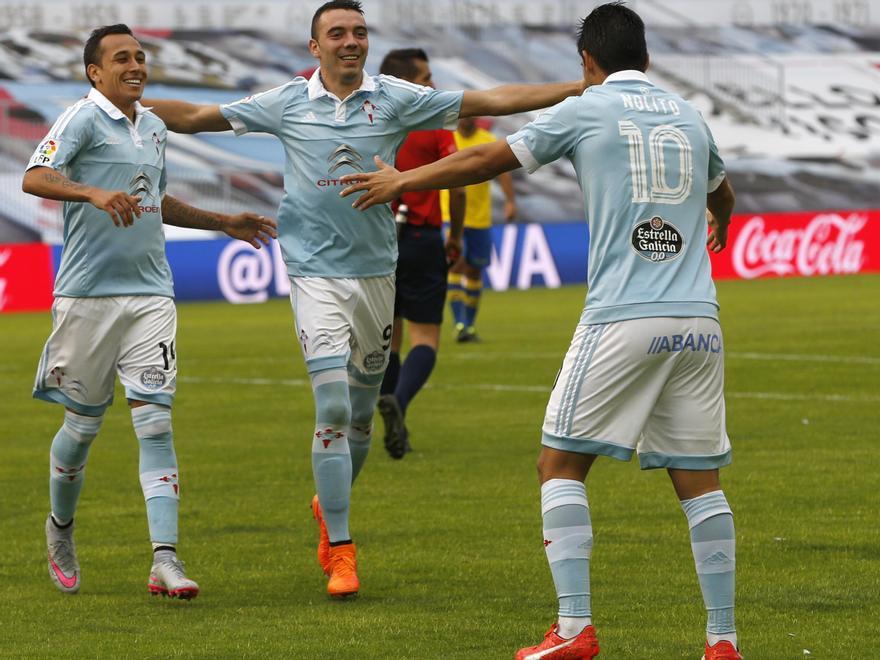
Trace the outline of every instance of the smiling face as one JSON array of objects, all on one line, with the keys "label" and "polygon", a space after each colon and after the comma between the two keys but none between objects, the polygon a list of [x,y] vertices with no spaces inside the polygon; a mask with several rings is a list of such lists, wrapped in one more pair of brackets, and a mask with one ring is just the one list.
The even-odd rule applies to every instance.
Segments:
[{"label": "smiling face", "polygon": [[136,102],[142,97],[147,78],[146,56],[139,43],[134,37],[126,34],[109,34],[100,40],[100,56],[98,64],[90,64],[86,72],[96,88],[112,103],[128,115]]},{"label": "smiling face", "polygon": [[369,49],[368,32],[364,17],[357,11],[342,9],[333,9],[325,12],[320,16],[316,26],[316,37],[310,40],[309,47],[313,56],[319,60],[322,76],[328,89],[335,86],[356,87],[360,85],[364,66]]}]

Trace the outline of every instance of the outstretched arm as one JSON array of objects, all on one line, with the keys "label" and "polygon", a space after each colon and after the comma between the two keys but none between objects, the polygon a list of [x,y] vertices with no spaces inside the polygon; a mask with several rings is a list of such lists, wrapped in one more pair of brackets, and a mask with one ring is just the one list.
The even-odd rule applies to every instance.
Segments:
[{"label": "outstretched arm", "polygon": [[202,105],[174,100],[158,100],[146,99],[141,101],[164,121],[169,130],[180,133],[213,132],[231,130],[231,126],[226,118],[221,114],[219,105]]},{"label": "outstretched arm", "polygon": [[37,166],[26,171],[22,183],[23,192],[47,199],[70,202],[90,203],[97,208],[106,212],[116,226],[131,226],[136,218],[141,216],[139,198],[122,191],[110,191],[72,181],[52,168]]},{"label": "outstretched arm", "polygon": [[445,245],[447,260],[450,264],[455,263],[461,255],[463,244],[463,231],[465,218],[466,204],[466,189],[463,187],[449,189],[449,204],[450,228]]},{"label": "outstretched arm", "polygon": [[468,148],[427,165],[400,173],[375,157],[379,169],[373,172],[346,175],[341,178],[342,183],[352,184],[341,192],[342,197],[361,191],[365,191],[352,206],[363,210],[377,204],[386,203],[406,192],[429,189],[455,188],[489,180],[500,174],[521,167],[520,163],[505,140],[500,140],[492,143]]},{"label": "outstretched arm", "polygon": [[512,114],[544,108],[555,105],[568,97],[581,95],[585,88],[585,80],[537,85],[529,84],[514,84],[501,86],[486,90],[464,90],[459,116],[466,117],[486,115],[493,116]]},{"label": "outstretched arm", "polygon": [[725,177],[717,189],[707,195],[708,223],[711,230],[707,241],[707,246],[712,252],[719,253],[726,247],[728,230],[735,201],[735,195],[729,180]]},{"label": "outstretched arm", "polygon": [[518,213],[515,197],[515,191],[513,182],[513,178],[509,172],[504,172],[496,178],[501,187],[505,197],[504,214],[505,220],[508,224],[515,219]]},{"label": "outstretched arm", "polygon": [[211,212],[188,205],[167,194],[162,199],[162,215],[164,224],[187,228],[222,231],[231,237],[244,241],[259,249],[262,244],[268,245],[270,238],[277,238],[277,225],[275,220],[251,213],[243,213],[235,215],[229,215]]}]

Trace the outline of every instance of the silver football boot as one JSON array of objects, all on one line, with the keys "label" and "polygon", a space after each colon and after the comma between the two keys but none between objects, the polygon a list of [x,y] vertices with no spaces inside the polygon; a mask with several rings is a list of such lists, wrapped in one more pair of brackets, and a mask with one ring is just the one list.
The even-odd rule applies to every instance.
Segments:
[{"label": "silver football boot", "polygon": [[153,595],[160,595],[187,600],[195,598],[199,592],[198,584],[186,576],[183,563],[177,558],[175,553],[169,550],[160,550],[154,554],[154,560],[149,579],[148,590]]},{"label": "silver football boot", "polygon": [[73,537],[74,529],[74,522],[62,529],[57,527],[53,521],[50,512],[45,525],[47,545],[48,572],[55,586],[62,592],[73,594],[79,590],[81,578]]}]

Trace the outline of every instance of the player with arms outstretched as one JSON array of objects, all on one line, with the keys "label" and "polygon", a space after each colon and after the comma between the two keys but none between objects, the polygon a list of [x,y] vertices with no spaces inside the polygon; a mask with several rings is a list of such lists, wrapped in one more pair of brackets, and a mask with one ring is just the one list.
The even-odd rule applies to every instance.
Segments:
[{"label": "player with arms outstretched", "polygon": [[341,174],[372,169],[374,153],[391,162],[409,131],[454,127],[460,116],[508,114],[545,107],[583,90],[582,81],[541,85],[507,85],[485,91],[448,92],[417,85],[389,76],[369,76],[363,71],[369,48],[368,30],[359,1],[335,0],[321,5],[313,16],[309,49],[321,66],[307,79],[298,77],[279,87],[222,107],[166,100],[149,101],[171,130],[187,132],[235,130],[236,134],[263,131],[281,139],[286,154],[285,193],[279,211],[279,240],[291,281],[291,299],[298,338],[311,379],[316,409],[315,429],[310,441],[317,494],[311,507],[319,524],[318,560],[329,578],[327,589],[332,598],[356,595],[360,585],[356,570],[356,551],[349,529],[349,507],[352,484],[364,464],[371,443],[372,419],[391,346],[395,266],[397,258],[395,226],[389,206],[379,206],[365,214],[353,212],[350,205],[339,197]]},{"label": "player with arms outstretched", "polygon": [[165,194],[166,125],[139,102],[147,80],[146,55],[128,27],[120,24],[95,29],[84,46],[84,65],[93,90],[61,115],[30,159],[22,190],[44,198],[64,201],[64,243],[61,263],[55,283],[52,332],[41,356],[33,396],[66,406],[65,421],[52,442],[50,454],[50,513],[46,522],[49,573],[56,587],[67,594],[80,590],[81,578],[73,537],[74,519],[89,451],[113,398],[115,371],[125,389],[140,450],[139,468],[154,553],[148,588],[151,593],[189,599],[198,595],[198,585],[186,576],[176,553],[178,530],[179,472],[172,436],[171,409],[176,387],[176,312],[162,224],[223,231],[258,248],[275,234],[274,221],[250,213],[228,216],[195,209]]},{"label": "player with arms outstretched", "polygon": [[540,644],[519,650],[518,660],[592,658],[600,653],[592,619],[588,565],[594,541],[584,480],[598,455],[627,460],[636,452],[642,469],[666,468],[687,519],[696,569],[708,614],[706,660],[739,660],[734,622],[735,537],[732,513],[719,483],[719,468],[731,462],[731,450],[726,430],[723,388],[723,342],[707,249],[718,252],[725,247],[734,198],[710,131],[697,111],[681,98],[654,85],[645,74],[648,62],[642,19],[618,2],[599,6],[582,22],[578,42],[587,90],[581,97],[565,100],[502,142],[464,150],[432,165],[400,173],[386,166],[376,173],[346,176],[346,195],[365,190],[354,205],[364,209],[411,190],[468,185],[521,166],[531,172],[563,156],[573,162],[582,192],[591,235],[586,305],[546,408],[539,461],[544,545],[559,600],[559,616]]}]

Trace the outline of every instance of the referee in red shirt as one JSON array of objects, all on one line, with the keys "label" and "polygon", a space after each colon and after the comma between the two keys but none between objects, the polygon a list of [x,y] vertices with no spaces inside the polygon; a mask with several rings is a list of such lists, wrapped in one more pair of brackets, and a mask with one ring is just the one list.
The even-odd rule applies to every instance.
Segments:
[{"label": "referee in red shirt", "polygon": [[[399,257],[396,272],[396,291],[391,352],[378,403],[385,427],[384,444],[391,457],[399,460],[411,449],[404,419],[409,404],[428,379],[435,365],[446,294],[448,264],[455,262],[461,252],[465,204],[465,188],[450,190],[450,231],[444,245],[439,192],[434,190],[406,193],[392,205],[399,223],[398,240]],[[451,131],[439,129],[411,132],[397,154],[396,169],[409,170],[438,160],[456,151],[456,145]],[[390,50],[381,64],[380,73],[393,76],[415,84],[434,87],[427,54],[420,48]],[[408,323],[410,349],[402,365],[400,359],[404,318]]]}]

